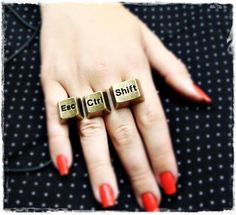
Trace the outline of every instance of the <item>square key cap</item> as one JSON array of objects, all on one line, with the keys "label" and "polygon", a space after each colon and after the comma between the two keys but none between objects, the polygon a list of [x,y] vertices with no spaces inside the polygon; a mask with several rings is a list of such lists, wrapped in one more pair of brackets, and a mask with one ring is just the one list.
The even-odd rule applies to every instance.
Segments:
[{"label": "square key cap", "polygon": [[108,96],[106,92],[99,91],[84,97],[84,102],[86,113],[87,118],[91,118],[104,115],[105,114],[110,112],[111,111],[110,104],[108,98]]},{"label": "square key cap", "polygon": [[121,108],[136,104],[141,102],[144,101],[144,98],[142,90],[139,83],[138,79],[134,79],[132,80],[125,81],[112,85],[112,86],[110,89],[110,90],[115,108]]},{"label": "square key cap", "polygon": [[83,119],[83,114],[82,110],[81,101],[80,99],[75,97],[71,97],[71,98],[66,99],[62,101],[58,102],[58,107],[59,115],[62,123],[63,122],[64,122],[71,118],[78,117],[79,119]]}]

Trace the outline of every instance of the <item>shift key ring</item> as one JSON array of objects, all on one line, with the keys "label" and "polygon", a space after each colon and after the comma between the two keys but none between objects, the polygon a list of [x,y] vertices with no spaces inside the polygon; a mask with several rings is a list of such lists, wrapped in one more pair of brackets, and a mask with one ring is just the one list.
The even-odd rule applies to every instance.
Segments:
[{"label": "shift key ring", "polygon": [[112,88],[111,86],[110,91],[114,105],[115,108],[117,109],[130,106],[131,105],[137,104],[144,101],[144,98],[143,93],[141,88],[140,83],[138,79],[135,79],[131,80],[125,81],[112,85]]}]

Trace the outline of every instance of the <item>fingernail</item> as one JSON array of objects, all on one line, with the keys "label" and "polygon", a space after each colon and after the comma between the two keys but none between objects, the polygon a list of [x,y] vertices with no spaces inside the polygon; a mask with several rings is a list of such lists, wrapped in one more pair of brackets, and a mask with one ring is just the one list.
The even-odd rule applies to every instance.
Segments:
[{"label": "fingernail", "polygon": [[158,200],[153,193],[149,192],[145,192],[147,193],[143,193],[141,197],[144,209],[147,211],[151,212],[155,211],[159,211],[159,204]]},{"label": "fingernail", "polygon": [[160,182],[161,186],[163,189],[165,193],[165,194],[170,195],[172,195],[176,193],[176,184],[175,177],[170,173],[172,172],[165,172],[161,173],[159,177],[160,177]]},{"label": "fingernail", "polygon": [[114,194],[112,188],[109,184],[102,184],[99,189],[100,193],[100,197],[103,208],[107,208],[115,205],[115,199]]},{"label": "fingernail", "polygon": [[61,176],[67,175],[69,172],[68,164],[67,159],[64,155],[58,155],[57,158],[57,165],[59,173]]},{"label": "fingernail", "polygon": [[208,104],[212,102],[212,100],[200,87],[195,84],[194,83],[194,87],[197,92],[204,102],[208,103]]}]

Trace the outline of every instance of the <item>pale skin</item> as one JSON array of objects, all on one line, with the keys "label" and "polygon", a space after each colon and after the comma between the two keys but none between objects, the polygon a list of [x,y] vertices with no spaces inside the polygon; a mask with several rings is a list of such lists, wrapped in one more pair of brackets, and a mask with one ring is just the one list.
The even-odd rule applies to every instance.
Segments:
[{"label": "pale skin", "polygon": [[165,47],[158,37],[151,32],[143,23],[120,4],[49,4],[41,6],[42,21],[41,36],[41,81],[45,97],[50,154],[54,165],[58,168],[56,160],[58,155],[63,154],[67,159],[70,168],[73,160],[68,128],[67,124],[61,124],[58,117],[57,103],[69,97],[82,97],[100,90],[108,90],[112,84],[136,78],[140,80],[144,95],[145,101],[129,108],[124,108],[117,110],[113,108],[110,114],[100,117],[89,119],[78,120],[78,130],[93,192],[97,201],[101,202],[99,191],[99,186],[105,182],[113,188],[115,200],[118,198],[119,191],[115,174],[111,164],[108,146],[107,134],[111,137],[114,146],[130,178],[134,193],[140,206],[145,207],[140,197],[144,192],[152,192],[161,203],[161,190],[159,175],[163,172],[168,171],[172,173],[177,183],[178,175],[178,170],[164,111],[152,79],[150,67],[154,68],[155,72],[159,73],[170,86],[182,95],[196,102],[200,102],[204,100],[195,88],[185,65],[171,52]]}]

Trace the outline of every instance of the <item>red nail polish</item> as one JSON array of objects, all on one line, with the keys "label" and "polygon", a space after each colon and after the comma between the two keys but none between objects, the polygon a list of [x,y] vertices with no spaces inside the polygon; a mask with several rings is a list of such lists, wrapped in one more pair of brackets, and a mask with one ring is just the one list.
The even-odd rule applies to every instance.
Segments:
[{"label": "red nail polish", "polygon": [[158,200],[154,195],[154,194],[150,192],[145,192],[147,193],[142,194],[141,198],[142,200],[143,206],[145,210],[150,212],[159,211],[159,204]]},{"label": "red nail polish", "polygon": [[68,174],[69,172],[68,163],[66,157],[63,155],[58,155],[57,158],[57,165],[59,172],[60,175],[63,176]]},{"label": "red nail polish", "polygon": [[160,183],[165,193],[165,194],[170,195],[172,195],[176,193],[176,184],[175,177],[170,173],[172,172],[165,172],[161,173],[159,177],[160,177]]},{"label": "red nail polish", "polygon": [[194,83],[194,87],[195,89],[201,97],[203,101],[209,104],[213,101],[212,100],[200,87],[195,84]]},{"label": "red nail polish", "polygon": [[115,205],[115,199],[114,194],[112,188],[109,184],[102,184],[99,189],[100,193],[100,197],[103,208],[107,208]]}]

